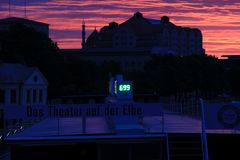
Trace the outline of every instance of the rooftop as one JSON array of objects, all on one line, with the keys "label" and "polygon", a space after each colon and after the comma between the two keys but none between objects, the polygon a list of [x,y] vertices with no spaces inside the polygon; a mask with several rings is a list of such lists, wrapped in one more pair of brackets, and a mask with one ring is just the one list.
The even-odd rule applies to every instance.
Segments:
[{"label": "rooftop", "polygon": [[[145,138],[159,136],[164,136],[162,121],[162,116],[144,116],[141,124],[138,117],[119,117],[114,117],[110,118],[102,117],[87,117],[85,123],[86,121],[86,127],[84,132],[83,125],[83,119],[78,117],[64,118],[47,118],[43,120],[39,123],[16,134],[8,137],[6,140],[10,142],[13,141],[45,140],[47,141],[52,140],[74,140],[72,139],[84,140],[114,138],[118,139],[119,138],[135,137],[136,138]],[[165,114],[165,122],[164,127],[166,125],[168,133],[201,133],[201,121],[187,116],[181,116],[174,113],[169,112]]]},{"label": "rooftop", "polygon": [[39,70],[37,67],[30,67],[23,64],[13,63],[0,63],[0,84],[21,84],[25,83],[30,76],[35,73],[41,76],[42,79],[44,84],[48,84],[48,82],[46,78],[44,76]]},{"label": "rooftop", "polygon": [[22,83],[30,76],[32,72],[38,68],[32,67],[28,67],[22,64],[8,63],[0,63],[0,83]]},{"label": "rooftop", "polygon": [[28,19],[17,17],[7,17],[9,18],[0,19],[0,24],[3,23],[33,23],[41,25],[45,25],[49,26],[49,24],[41,22]]}]

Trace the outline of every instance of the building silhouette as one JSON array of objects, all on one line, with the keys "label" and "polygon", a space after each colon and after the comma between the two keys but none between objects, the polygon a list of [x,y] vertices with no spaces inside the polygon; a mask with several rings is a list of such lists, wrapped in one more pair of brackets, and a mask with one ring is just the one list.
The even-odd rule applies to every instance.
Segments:
[{"label": "building silhouette", "polygon": [[[136,12],[131,18],[124,22],[120,24],[113,22],[109,23],[109,25],[102,27],[98,32],[96,29],[90,34],[85,43],[85,36],[81,36],[84,45],[83,48],[86,52],[94,52],[98,51],[109,52],[119,51],[124,52],[146,52],[156,54],[166,55],[185,56],[196,54],[197,55],[203,55],[205,52],[202,46],[202,34],[200,29],[177,26],[170,21],[169,17],[164,16],[159,20],[145,18],[142,13]],[[85,35],[85,22],[82,27],[84,35]]]},{"label": "building silhouette", "polygon": [[158,20],[145,18],[140,12],[137,12],[128,20],[120,24],[112,22],[107,26],[102,27],[99,31],[95,28],[86,40],[86,26],[84,20],[82,24],[82,49],[61,49],[60,53],[67,57],[71,57],[94,62],[98,65],[100,65],[106,62],[113,62],[121,66],[123,70],[143,70],[146,63],[147,63],[151,60],[153,55],[168,55],[179,56],[202,55],[206,54],[202,44],[202,34],[200,30],[186,27],[177,26],[171,22],[170,23],[169,17],[165,16]]}]

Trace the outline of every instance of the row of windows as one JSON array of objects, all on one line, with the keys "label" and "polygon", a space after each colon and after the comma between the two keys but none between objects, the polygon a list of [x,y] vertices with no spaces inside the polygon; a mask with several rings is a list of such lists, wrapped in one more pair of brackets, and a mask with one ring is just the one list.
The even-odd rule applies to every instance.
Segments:
[{"label": "row of windows", "polygon": [[[32,93],[32,97],[31,95],[31,91],[29,90],[27,90],[26,101],[27,103],[31,103],[31,98],[32,100],[32,102],[35,103],[37,102],[37,96],[38,96],[38,102],[43,102],[43,90],[38,90],[39,92],[39,94],[37,95],[37,91],[35,88]],[[17,90],[15,89],[11,89],[10,92],[10,103],[12,104],[16,104],[17,102]],[[0,103],[5,103],[5,92],[4,90],[0,90]]]},{"label": "row of windows", "polygon": [[[176,46],[176,47],[185,45],[188,46],[197,47],[197,46],[201,47],[202,45],[202,43],[201,42],[193,41],[188,41],[182,40],[184,41],[170,40],[166,40],[166,39],[163,41],[154,41],[153,43],[154,45],[169,46]],[[131,47],[135,45],[136,44],[131,41],[127,42],[129,41],[116,41],[115,43],[114,41],[114,46],[117,47],[122,47],[131,46]]]},{"label": "row of windows", "polygon": [[[31,96],[31,91],[29,90],[27,90],[26,101],[28,103],[30,103],[31,102],[31,97],[32,99],[33,104],[34,103],[38,102],[37,101],[37,91],[35,88],[33,91],[32,98]],[[39,94],[38,99],[39,97],[39,102],[43,102],[43,90],[39,90]]]},{"label": "row of windows", "polygon": [[[17,91],[15,89],[11,89],[10,92],[10,103],[14,103],[13,104],[17,103]],[[1,88],[0,93],[0,103],[5,103],[5,90],[2,90]]]}]

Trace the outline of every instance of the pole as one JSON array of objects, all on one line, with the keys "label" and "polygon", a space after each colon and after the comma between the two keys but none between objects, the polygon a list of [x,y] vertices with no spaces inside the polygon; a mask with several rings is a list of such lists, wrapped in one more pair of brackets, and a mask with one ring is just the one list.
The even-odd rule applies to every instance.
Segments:
[{"label": "pole", "polygon": [[201,112],[201,117],[202,121],[201,119],[202,133],[202,137],[201,135],[202,139],[202,146],[203,160],[209,160],[208,153],[207,137],[206,133],[205,118],[204,106],[203,99],[200,98]]}]

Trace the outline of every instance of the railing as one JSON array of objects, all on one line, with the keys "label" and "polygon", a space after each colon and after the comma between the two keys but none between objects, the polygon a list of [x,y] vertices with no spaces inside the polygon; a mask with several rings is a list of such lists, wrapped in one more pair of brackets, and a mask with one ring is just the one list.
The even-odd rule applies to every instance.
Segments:
[{"label": "railing", "polygon": [[8,128],[1,129],[0,132],[0,141],[2,141],[7,137],[11,135],[15,134],[21,131],[21,129],[22,131],[24,127],[20,124],[17,124]]},{"label": "railing", "polygon": [[8,125],[6,126],[2,129],[0,129],[0,141],[2,141],[6,138],[10,136],[18,133],[29,127],[30,127],[39,122],[43,119],[42,118],[40,119],[31,119],[25,120],[21,122],[16,123],[13,125]]},{"label": "railing", "polygon": [[189,101],[177,102],[172,101],[172,102],[165,103],[164,108],[166,110],[171,112],[180,114],[185,115],[196,117],[200,117],[201,113],[201,110],[200,105],[198,100],[193,100]]}]

